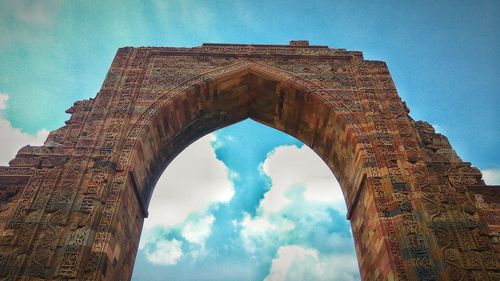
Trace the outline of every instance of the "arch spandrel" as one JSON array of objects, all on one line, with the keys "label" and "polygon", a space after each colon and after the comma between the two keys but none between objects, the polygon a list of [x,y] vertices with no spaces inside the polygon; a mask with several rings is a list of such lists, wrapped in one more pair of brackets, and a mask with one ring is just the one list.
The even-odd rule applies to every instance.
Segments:
[{"label": "arch spandrel", "polygon": [[340,181],[347,204],[362,280],[499,280],[498,247],[498,221],[492,218],[500,216],[497,187],[486,186],[479,171],[458,157],[445,137],[436,133],[428,123],[413,121],[397,93],[385,62],[363,60],[361,53],[319,46],[247,45],[207,44],[197,48],[122,48],[118,50],[100,91],[94,99],[76,102],[68,111],[71,115],[65,126],[51,133],[43,147],[23,147],[8,167],[0,167],[0,186],[8,191],[7,195],[0,189],[0,270],[0,280],[126,280],[130,278],[143,221],[147,213],[147,203],[156,179],[171,159],[199,137],[216,129],[250,118],[295,136],[313,149],[328,165]]}]

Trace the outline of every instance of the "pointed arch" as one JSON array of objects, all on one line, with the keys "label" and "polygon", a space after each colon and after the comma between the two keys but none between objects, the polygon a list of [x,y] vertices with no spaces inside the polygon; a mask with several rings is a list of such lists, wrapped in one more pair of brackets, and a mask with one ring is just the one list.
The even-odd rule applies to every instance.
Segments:
[{"label": "pointed arch", "polygon": [[362,164],[371,161],[366,157],[373,154],[370,142],[353,112],[328,91],[313,83],[293,74],[266,64],[249,60],[243,60],[233,64],[206,72],[177,85],[170,91],[163,94],[136,121],[126,139],[119,161],[118,170],[132,173],[145,212],[157,180],[170,161],[187,146],[204,135],[222,127],[250,118],[296,137],[314,150],[326,162],[341,184],[349,208],[357,198],[356,192],[347,191],[359,188],[360,183],[370,166]]}]

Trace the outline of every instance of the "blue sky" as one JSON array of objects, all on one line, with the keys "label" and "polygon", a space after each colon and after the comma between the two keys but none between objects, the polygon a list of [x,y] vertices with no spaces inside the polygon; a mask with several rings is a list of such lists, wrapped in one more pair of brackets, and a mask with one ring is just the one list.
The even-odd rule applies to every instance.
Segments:
[{"label": "blue sky", "polygon": [[147,219],[142,238],[133,280],[165,280],[164,275],[179,280],[360,280],[350,226],[345,217],[346,211],[340,187],[329,169],[315,153],[293,137],[250,120],[246,120],[206,136],[183,151],[169,166],[158,183],[150,207],[151,218]]},{"label": "blue sky", "polygon": [[[417,120],[426,120],[447,136],[461,158],[482,169],[488,182],[500,184],[500,155],[498,147],[500,136],[500,112],[498,108],[500,92],[500,2],[496,1],[179,1],[52,1],[0,0],[0,140],[2,144],[0,162],[4,166],[22,144],[42,142],[48,131],[60,127],[68,117],[64,112],[74,101],[92,97],[98,91],[117,48],[124,46],[196,46],[206,42],[287,44],[289,40],[306,39],[313,44],[363,51],[366,59],[386,60],[399,93],[411,110],[410,115]],[[351,257],[352,250],[339,247],[336,253],[328,247],[311,242],[317,233],[308,233],[308,225],[301,225],[302,231],[294,233],[286,222],[290,216],[295,218],[293,225],[301,221],[293,210],[317,211],[324,220],[311,222],[316,230],[342,213],[333,194],[330,201],[318,202],[313,195],[314,179],[310,174],[291,182],[284,179],[282,189],[272,183],[281,181],[282,173],[272,174],[272,162],[303,153],[307,149],[294,139],[248,122],[218,132],[200,141],[200,149],[217,169],[210,176],[212,189],[220,191],[205,198],[181,197],[193,201],[178,216],[155,220],[155,213],[166,213],[159,202],[159,211],[153,212],[149,229],[139,254],[135,278],[143,281],[137,272],[149,274],[152,268],[163,268],[162,274],[193,266],[211,272],[227,263],[233,266],[223,267],[248,274],[250,280],[260,280],[267,276],[272,280],[292,280],[292,275],[321,279],[310,272],[294,273],[280,279],[279,274],[297,266],[282,257],[293,256],[303,264],[327,264],[344,255]],[[341,220],[336,219],[332,230],[327,227],[321,233],[333,239],[333,244],[343,240],[349,227]],[[146,258],[148,253],[160,259],[176,261],[176,265],[155,265]],[[282,204],[279,210],[267,206],[266,196]],[[254,140],[255,132],[268,135],[268,141]],[[254,249],[250,246],[256,242],[268,246]],[[251,258],[257,254],[268,257],[257,261]],[[192,237],[192,228],[205,230]],[[269,174],[262,166],[269,162]],[[185,276],[178,276],[179,280],[190,280]],[[323,165],[318,157],[315,165]],[[347,270],[351,277],[357,274]],[[160,253],[173,253],[169,257]],[[225,238],[234,242],[229,245]]]}]

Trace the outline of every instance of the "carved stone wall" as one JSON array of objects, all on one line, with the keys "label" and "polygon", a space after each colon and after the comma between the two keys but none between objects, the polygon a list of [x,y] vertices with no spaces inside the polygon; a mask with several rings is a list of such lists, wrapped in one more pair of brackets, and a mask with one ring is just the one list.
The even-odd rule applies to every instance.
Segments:
[{"label": "carved stone wall", "polygon": [[130,280],[143,222],[155,183],[169,162],[187,146],[202,136],[219,128],[250,118],[296,137],[316,151],[338,178],[345,198],[363,280],[500,280],[499,254],[500,202],[498,187],[486,186],[479,170],[459,158],[446,139],[425,122],[415,122],[408,114],[409,110],[399,97],[386,64],[382,62],[364,60],[361,53],[319,46],[309,46],[308,41],[292,41],[290,45],[207,44],[192,48],[148,47],[119,49],[102,86],[95,98],[77,102],[67,112],[72,115],[64,127],[51,132],[43,147],[23,147],[7,167],[0,167],[0,280]]}]

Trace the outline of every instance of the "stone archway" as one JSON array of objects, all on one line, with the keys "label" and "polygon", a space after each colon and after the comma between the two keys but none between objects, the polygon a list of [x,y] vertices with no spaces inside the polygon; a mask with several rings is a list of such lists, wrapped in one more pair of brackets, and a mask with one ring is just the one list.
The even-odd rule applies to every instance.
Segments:
[{"label": "stone archway", "polygon": [[498,191],[484,184],[481,173],[456,155],[445,137],[435,133],[429,124],[412,120],[405,105],[399,98],[385,62],[363,60],[362,53],[311,45],[304,41],[292,41],[290,45],[205,44],[194,48],[120,48],[95,99],[80,101],[67,111],[72,116],[63,128],[52,131],[43,147],[23,147],[8,167],[0,167],[0,280],[129,280],[143,222],[153,188],[162,171],[175,156],[196,139],[219,128],[250,118],[294,136],[315,150],[339,179],[347,205],[363,280],[499,280],[498,251]]}]

